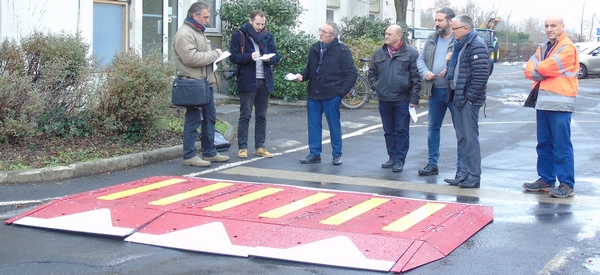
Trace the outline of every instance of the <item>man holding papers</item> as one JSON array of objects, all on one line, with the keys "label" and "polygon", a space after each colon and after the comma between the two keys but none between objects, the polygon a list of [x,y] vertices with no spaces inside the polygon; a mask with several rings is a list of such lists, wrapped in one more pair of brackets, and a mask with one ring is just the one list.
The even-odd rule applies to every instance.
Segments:
[{"label": "man holding papers", "polygon": [[251,13],[249,21],[233,34],[230,44],[230,60],[237,65],[237,90],[240,100],[240,115],[238,123],[238,158],[248,158],[248,134],[249,122],[252,116],[252,109],[255,108],[255,155],[270,158],[274,156],[266,150],[265,144],[266,136],[266,115],[270,97],[270,93],[274,91],[273,73],[271,66],[277,64],[280,59],[272,34],[267,30],[265,14],[261,10],[256,10]]},{"label": "man holding papers", "polygon": [[409,126],[412,112],[416,115],[414,107],[418,105],[421,86],[421,80],[416,63],[419,55],[415,49],[403,41],[403,31],[400,26],[395,24],[388,27],[385,31],[385,44],[374,53],[368,73],[369,83],[376,92],[379,100],[379,110],[383,125],[384,135],[388,156],[387,162],[381,164],[381,168],[391,168],[393,172],[402,172],[409,147]]}]

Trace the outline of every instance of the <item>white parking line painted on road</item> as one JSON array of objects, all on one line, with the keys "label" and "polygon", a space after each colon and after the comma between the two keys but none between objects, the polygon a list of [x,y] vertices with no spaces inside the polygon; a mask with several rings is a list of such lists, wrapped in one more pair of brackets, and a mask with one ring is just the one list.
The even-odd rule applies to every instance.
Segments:
[{"label": "white parking line painted on road", "polygon": [[548,275],[555,274],[554,272],[559,270],[565,263],[566,265],[567,260],[571,253],[572,253],[576,250],[575,249],[571,247],[564,249],[556,255],[553,259],[548,262],[544,268],[537,273],[539,275]]},{"label": "white parking line painted on road", "polygon": [[51,200],[54,198],[47,198],[49,199],[37,200],[30,200],[14,201],[10,201],[0,202],[0,206],[6,206],[17,205],[35,203],[42,203],[49,200]]}]

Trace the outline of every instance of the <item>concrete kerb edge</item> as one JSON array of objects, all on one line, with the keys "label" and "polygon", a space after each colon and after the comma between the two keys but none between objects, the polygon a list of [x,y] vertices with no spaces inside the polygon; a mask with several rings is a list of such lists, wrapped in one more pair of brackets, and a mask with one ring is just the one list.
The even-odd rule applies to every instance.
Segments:
[{"label": "concrete kerb edge", "polygon": [[[110,158],[78,163],[67,166],[47,167],[45,168],[16,171],[0,172],[0,184],[21,184],[63,180],[99,174],[141,166],[178,158],[182,156],[182,145],[168,147],[152,150],[147,152],[143,152]],[[227,140],[232,141],[234,130],[232,125],[225,121],[221,121],[229,127],[223,135]],[[197,142],[195,146],[200,147],[200,142]]]}]

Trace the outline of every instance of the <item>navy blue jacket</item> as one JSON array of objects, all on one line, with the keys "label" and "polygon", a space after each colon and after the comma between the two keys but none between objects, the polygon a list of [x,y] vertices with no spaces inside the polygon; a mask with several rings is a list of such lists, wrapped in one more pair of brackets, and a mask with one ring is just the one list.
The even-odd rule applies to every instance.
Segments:
[{"label": "navy blue jacket", "polygon": [[[270,93],[274,91],[273,71],[271,67],[279,62],[280,58],[274,40],[273,35],[269,33],[263,40],[264,48],[262,49],[255,49],[250,37],[247,33],[247,28],[252,28],[252,26],[246,23],[240,29],[244,34],[242,38],[240,31],[236,31],[232,36],[229,49],[231,55],[229,58],[231,62],[237,65],[237,91],[241,93],[246,92],[257,92],[256,75],[256,63],[252,58],[252,53],[257,50],[260,51],[260,55],[275,53],[275,56],[271,57],[269,62],[263,61],[263,67],[267,89]],[[240,46],[244,44],[244,53],[242,53]],[[241,39],[245,39],[244,43],[239,43]],[[258,45],[260,41],[256,41]]]},{"label": "navy blue jacket", "polygon": [[458,61],[460,65],[458,74],[457,83],[455,83],[454,102],[455,107],[460,108],[464,106],[468,100],[471,104],[480,106],[484,105],[486,97],[486,87],[489,76],[489,60],[488,49],[482,38],[475,34],[469,41],[465,41],[466,45],[463,45],[462,53]]},{"label": "navy blue jacket", "polygon": [[338,38],[334,38],[325,51],[318,75],[316,72],[320,53],[320,42],[315,43],[309,50],[308,63],[305,69],[300,73],[304,81],[310,80],[307,87],[308,93],[308,98],[314,100],[326,100],[334,98],[337,96],[344,97],[349,93],[355,84],[358,76],[351,52],[347,46],[339,42]]},{"label": "navy blue jacket", "polygon": [[384,45],[374,53],[369,70],[368,79],[371,86],[377,93],[379,101],[400,101],[407,100],[412,104],[418,105],[421,88],[421,78],[418,70],[417,61],[419,54],[415,49],[404,42],[398,51],[391,57],[388,52],[388,46]]}]

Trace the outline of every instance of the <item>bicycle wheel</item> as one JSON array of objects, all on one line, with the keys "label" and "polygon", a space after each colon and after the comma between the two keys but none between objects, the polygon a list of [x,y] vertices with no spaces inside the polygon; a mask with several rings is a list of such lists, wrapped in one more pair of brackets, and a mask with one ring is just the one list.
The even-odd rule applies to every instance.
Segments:
[{"label": "bicycle wheel", "polygon": [[366,79],[360,74],[357,79],[356,83],[350,92],[342,99],[341,103],[344,108],[351,109],[356,109],[360,108],[368,102],[369,100],[370,87]]}]

